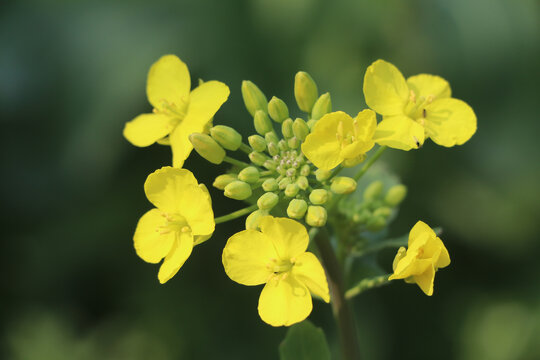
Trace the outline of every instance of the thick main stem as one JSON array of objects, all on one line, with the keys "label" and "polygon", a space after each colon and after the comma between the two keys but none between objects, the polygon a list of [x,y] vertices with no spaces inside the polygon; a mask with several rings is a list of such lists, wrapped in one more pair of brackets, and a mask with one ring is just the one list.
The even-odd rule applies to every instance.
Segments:
[{"label": "thick main stem", "polygon": [[345,297],[345,292],[342,273],[338,260],[330,243],[328,233],[325,228],[321,228],[315,235],[314,240],[320,252],[323,264],[326,270],[331,296],[331,303],[335,320],[338,327],[343,357],[346,360],[356,360],[360,359],[360,352],[355,321],[350,307]]}]

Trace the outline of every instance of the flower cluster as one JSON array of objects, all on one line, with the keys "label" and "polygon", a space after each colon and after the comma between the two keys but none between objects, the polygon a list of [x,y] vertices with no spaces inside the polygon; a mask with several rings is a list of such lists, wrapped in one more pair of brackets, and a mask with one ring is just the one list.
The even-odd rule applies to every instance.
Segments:
[{"label": "flower cluster", "polygon": [[[213,117],[229,96],[229,87],[218,81],[202,82],[192,91],[188,68],[177,56],[167,54],[153,64],[148,74],[147,95],[154,113],[140,115],[126,124],[123,136],[134,145],[143,147],[156,143],[171,146],[173,167],[164,167],[149,175],[144,186],[147,198],[156,207],[142,216],[135,231],[134,243],[137,254],[146,262],[157,263],[164,259],[158,274],[159,282],[164,283],[175,275],[190,255],[194,246],[208,240],[219,223],[246,215],[245,229],[229,238],[223,250],[223,267],[233,281],[245,285],[265,285],[260,296],[258,309],[262,320],[273,326],[287,326],[304,320],[312,311],[312,296],[330,302],[330,293],[323,265],[315,254],[307,251],[310,240],[324,226],[337,237],[337,253],[346,254],[364,243],[357,241],[366,232],[376,233],[386,227],[406,194],[406,187],[395,183],[384,191],[382,181],[376,180],[363,189],[360,202],[354,195],[359,180],[387,147],[403,150],[418,149],[428,137],[437,144],[448,147],[465,143],[476,132],[476,117],[471,108],[463,101],[452,98],[448,82],[437,76],[422,74],[405,79],[394,65],[378,59],[367,69],[364,80],[364,95],[369,109],[361,109],[354,118],[343,111],[333,111],[330,93],[320,94],[315,81],[305,72],[296,73],[294,84],[294,98],[303,117],[293,117],[287,104],[275,95],[270,99],[252,82],[244,81],[240,89],[256,132],[244,141],[243,136],[230,126],[213,124]],[[434,272],[450,263],[449,255],[442,242],[426,224],[418,222],[411,231],[407,249],[401,246],[394,262],[394,273],[384,277],[384,281],[399,279],[417,283],[427,295],[432,295]],[[182,165],[193,149],[211,164],[230,164],[228,171],[216,177],[213,185],[227,197],[248,203],[247,207],[214,219],[209,191]],[[367,160],[367,154],[377,145],[377,152]],[[377,114],[382,115],[382,121],[377,122]],[[348,170],[360,165],[359,171]]]}]

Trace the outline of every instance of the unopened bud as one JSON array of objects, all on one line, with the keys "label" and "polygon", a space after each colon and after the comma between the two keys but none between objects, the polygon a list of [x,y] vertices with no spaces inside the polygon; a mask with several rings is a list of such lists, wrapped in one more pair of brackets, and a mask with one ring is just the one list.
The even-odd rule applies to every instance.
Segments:
[{"label": "unopened bud", "polygon": [[293,138],[288,139],[287,143],[289,147],[289,148],[293,149],[297,149],[300,145],[300,143],[299,139],[294,136]]},{"label": "unopened bud", "polygon": [[379,180],[372,182],[364,191],[363,196],[366,201],[372,201],[379,197],[383,189],[383,183]]},{"label": "unopened bud", "polygon": [[210,133],[211,137],[215,140],[224,148],[228,150],[235,151],[239,148],[242,143],[242,136],[234,129],[228,126],[221,125],[217,125],[210,129]]},{"label": "unopened bud", "polygon": [[284,190],[291,182],[290,178],[284,178],[278,182],[278,185],[280,190]]},{"label": "unopened bud", "polygon": [[277,144],[279,141],[279,139],[274,131],[269,131],[271,132],[267,132],[264,136],[265,140],[267,144],[273,143]]},{"label": "unopened bud", "polygon": [[306,164],[302,166],[300,170],[300,174],[303,176],[307,176],[309,175],[311,171],[311,167],[307,164]]},{"label": "unopened bud", "polygon": [[278,143],[278,147],[281,151],[285,151],[289,150],[289,148],[286,141],[282,139]]},{"label": "unopened bud", "polygon": [[382,230],[386,225],[386,220],[384,217],[378,216],[373,216],[367,221],[366,226],[369,231],[373,231],[374,232]]},{"label": "unopened bud", "polygon": [[281,123],[289,117],[289,113],[288,108],[284,101],[274,96],[268,103],[268,112],[271,118],[276,122]]},{"label": "unopened bud", "polygon": [[276,170],[277,166],[277,163],[273,160],[267,160],[261,165],[268,170]]},{"label": "unopened bud", "polygon": [[273,127],[271,121],[268,116],[264,111],[260,110],[259,110],[255,113],[254,118],[254,127],[258,134],[263,135],[273,130]]},{"label": "unopened bud", "polygon": [[285,120],[284,120],[282,124],[282,133],[284,137],[284,138],[288,139],[294,136],[293,129],[293,120],[289,118]]},{"label": "unopened bud", "polygon": [[317,120],[311,119],[307,121],[307,124],[310,130],[312,130],[315,125],[317,122]]},{"label": "unopened bud", "polygon": [[311,119],[316,120],[320,119],[323,116],[328,113],[332,112],[332,106],[330,94],[328,92],[324,94],[323,94],[318,98],[313,107],[311,114]]},{"label": "unopened bud", "polygon": [[301,190],[306,190],[309,186],[309,184],[308,179],[304,176],[299,176],[296,181],[296,183]]},{"label": "unopened bud", "polygon": [[272,156],[274,156],[278,154],[279,153],[279,149],[277,145],[273,142],[268,144],[268,153]]},{"label": "unopened bud", "polygon": [[209,135],[197,133],[192,133],[189,137],[189,139],[197,153],[208,161],[214,164],[221,164],[226,155],[225,150],[211,137]]},{"label": "unopened bud", "polygon": [[295,184],[288,184],[286,187],[284,192],[287,197],[295,197],[298,193],[300,189],[298,185],[294,183]]},{"label": "unopened bud", "polygon": [[237,175],[235,174],[224,174],[217,177],[216,177],[213,183],[214,187],[220,190],[224,190],[225,186],[227,185],[233,181],[237,180]]},{"label": "unopened bud", "polygon": [[366,156],[365,154],[362,154],[354,158],[346,159],[342,162],[343,167],[353,167],[359,164],[365,160]]},{"label": "unopened bud", "polygon": [[262,183],[262,187],[264,191],[269,192],[278,190],[278,183],[275,178],[271,178],[266,180]]},{"label": "unopened bud", "polygon": [[261,218],[268,215],[270,213],[266,210],[257,210],[248,215],[245,222],[245,226],[247,230],[258,230],[259,226],[259,222]]},{"label": "unopened bud", "polygon": [[314,227],[321,227],[325,225],[327,220],[327,212],[325,208],[321,206],[314,206],[312,205],[308,207],[307,214],[305,219],[307,224]]},{"label": "unopened bud", "polygon": [[262,166],[266,160],[269,160],[269,158],[265,155],[263,153],[257,152],[253,151],[255,152],[251,152],[248,156],[252,163],[259,166]]},{"label": "unopened bud", "polygon": [[238,174],[238,179],[245,182],[250,183],[254,183],[258,181],[260,176],[260,174],[256,167],[250,166],[241,170]]},{"label": "unopened bud", "polygon": [[327,190],[323,189],[315,189],[310,193],[309,198],[310,202],[315,205],[321,205],[327,202],[329,194]]},{"label": "unopened bud", "polygon": [[393,207],[397,206],[398,205],[403,201],[406,196],[407,192],[407,187],[401,184],[400,185],[396,185],[391,187],[388,191],[385,197],[384,201],[389,205]]},{"label": "unopened bud", "polygon": [[289,204],[287,208],[287,215],[291,218],[297,219],[301,219],[305,214],[308,208],[308,206],[305,200],[299,199],[294,199],[289,202]]},{"label": "unopened bud", "polygon": [[296,74],[295,78],[294,91],[295,97],[298,105],[301,110],[307,113],[311,112],[314,104],[318,98],[318,94],[317,85],[308,73],[300,71]]},{"label": "unopened bud", "polygon": [[355,180],[349,177],[336,177],[332,179],[330,189],[331,187],[331,191],[337,194],[349,194],[355,191],[356,189],[357,184]]},{"label": "unopened bud", "polygon": [[310,131],[309,128],[304,120],[300,118],[298,118],[294,121],[293,126],[293,130],[294,136],[300,140],[300,141],[304,141]]},{"label": "unopened bud", "polygon": [[318,169],[315,171],[316,179],[319,181],[324,181],[328,179],[332,174],[332,171],[330,170]]},{"label": "unopened bud", "polygon": [[265,139],[262,136],[258,135],[253,135],[248,137],[248,141],[253,150],[257,152],[262,152],[266,150],[266,143]]},{"label": "unopened bud", "polygon": [[373,216],[378,217],[388,218],[390,215],[392,211],[392,209],[388,207],[385,206],[377,208],[373,213]]},{"label": "unopened bud", "polygon": [[252,195],[252,191],[250,186],[248,183],[241,181],[237,180],[230,183],[225,187],[224,191],[224,195],[230,198],[237,200],[244,200],[248,198]]},{"label": "unopened bud", "polygon": [[242,95],[246,108],[253,117],[257,111],[260,110],[267,112],[268,103],[265,95],[253,82],[249,81],[243,81],[241,88]]},{"label": "unopened bud", "polygon": [[353,215],[353,221],[360,224],[366,223],[372,216],[372,214],[369,210],[365,209],[363,210],[360,211],[360,212]]},{"label": "unopened bud", "polygon": [[257,200],[257,204],[259,208],[260,209],[265,210],[269,210],[271,209],[278,204],[279,200],[279,196],[272,192],[268,192],[264,194]]}]

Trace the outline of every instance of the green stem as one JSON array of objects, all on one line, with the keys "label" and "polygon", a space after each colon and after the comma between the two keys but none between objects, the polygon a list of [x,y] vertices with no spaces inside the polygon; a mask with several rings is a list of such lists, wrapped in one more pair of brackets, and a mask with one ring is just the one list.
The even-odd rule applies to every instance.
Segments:
[{"label": "green stem", "polygon": [[240,143],[242,144],[240,145],[239,150],[240,150],[249,155],[253,150],[252,151],[251,147],[244,143]]},{"label": "green stem", "polygon": [[331,304],[335,320],[338,326],[343,357],[346,360],[358,360],[360,357],[360,351],[356,326],[353,314],[349,305],[345,297],[342,272],[337,258],[330,242],[327,230],[324,227],[317,231],[309,232],[314,235],[314,240],[319,250],[323,265],[326,271],[331,297]]},{"label": "green stem", "polygon": [[386,146],[381,146],[376,152],[363,166],[353,177],[357,182],[365,173],[375,162],[384,152],[387,148]]},{"label": "green stem", "polygon": [[255,204],[250,206],[230,213],[226,215],[225,215],[215,218],[215,223],[218,224],[229,221],[250,213],[258,208],[259,207]]},{"label": "green stem", "polygon": [[390,279],[389,281],[388,278],[392,274],[387,274],[383,275],[364,279],[359,282],[352,288],[346,291],[345,296],[346,299],[350,299],[356,296],[366,290],[386,285],[390,283]]},{"label": "green stem", "polygon": [[340,165],[341,166],[339,166],[335,169],[331,175],[327,180],[329,181],[330,180],[339,174],[344,168],[344,167]]},{"label": "green stem", "polygon": [[238,166],[242,168],[248,167],[250,165],[242,161],[237,160],[228,156],[225,156],[223,160],[223,161],[233,165]]}]

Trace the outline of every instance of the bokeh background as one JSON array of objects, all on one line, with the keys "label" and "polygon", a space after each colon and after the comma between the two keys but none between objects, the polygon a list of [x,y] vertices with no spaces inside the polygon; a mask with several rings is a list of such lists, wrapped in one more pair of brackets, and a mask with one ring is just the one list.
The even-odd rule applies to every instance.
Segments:
[{"label": "bokeh background", "polygon": [[[225,276],[221,263],[221,250],[228,236],[242,228],[242,219],[219,227],[212,240],[197,248],[179,274],[162,287],[156,282],[157,267],[140,261],[132,248],[132,235],[138,218],[150,207],[141,188],[148,173],[170,163],[170,150],[164,146],[136,149],[121,137],[124,123],[140,113],[150,111],[144,92],[148,67],[163,54],[175,53],[189,65],[193,79],[220,80],[231,86],[231,95],[214,122],[234,126],[247,136],[252,133],[251,120],[241,101],[240,84],[245,78],[256,82],[267,95],[277,95],[293,105],[293,78],[298,69],[310,72],[322,91],[331,91],[334,107],[353,113],[363,108],[362,81],[365,68],[379,57],[395,63],[406,76],[422,72],[438,74],[449,80],[455,97],[468,101],[478,115],[478,133],[464,146],[447,149],[428,143],[418,152],[388,151],[382,158],[410,188],[399,218],[391,226],[390,235],[404,235],[418,219],[444,228],[444,239],[453,259],[451,267],[437,274],[435,295],[428,299],[418,288],[401,283],[366,293],[354,301],[365,359],[540,359],[540,216],[539,106],[540,96],[540,2],[533,0],[392,0],[110,1],[5,1],[0,5],[0,118],[2,233],[0,257],[1,359],[275,359],[286,329],[267,326],[257,317],[256,304],[260,289],[236,285]],[[326,328],[330,345],[336,349],[336,336],[329,306],[317,304],[311,321]],[[210,167],[195,154],[186,163],[206,185],[224,168]],[[240,205],[213,191],[216,214],[221,215]]]}]

